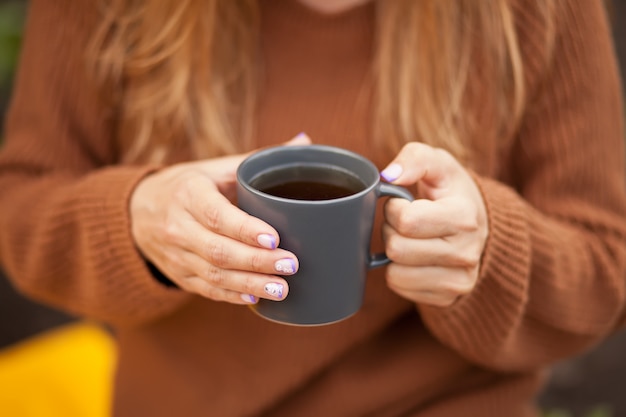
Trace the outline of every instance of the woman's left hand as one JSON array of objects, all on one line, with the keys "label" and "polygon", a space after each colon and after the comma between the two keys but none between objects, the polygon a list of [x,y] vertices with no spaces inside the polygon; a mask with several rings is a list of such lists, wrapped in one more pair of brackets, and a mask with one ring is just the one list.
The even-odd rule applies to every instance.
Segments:
[{"label": "woman's left hand", "polygon": [[386,180],[395,184],[407,186],[417,184],[418,195],[416,200],[411,202],[398,198],[390,199],[385,206],[385,222],[383,229],[386,253],[392,261],[387,270],[387,282],[389,287],[399,295],[416,303],[445,307],[454,303],[460,296],[471,293],[477,282],[481,259],[488,233],[487,215],[484,201],[478,187],[470,175],[452,155],[445,151],[419,143],[408,143],[395,159],[381,174]]}]

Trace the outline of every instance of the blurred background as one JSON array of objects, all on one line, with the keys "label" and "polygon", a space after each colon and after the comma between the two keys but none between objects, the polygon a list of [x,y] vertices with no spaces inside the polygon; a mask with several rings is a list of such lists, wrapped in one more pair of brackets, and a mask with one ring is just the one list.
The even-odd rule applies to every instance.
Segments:
[{"label": "blurred background", "polygon": [[[557,364],[552,374],[549,385],[539,400],[546,417],[626,417],[626,331],[614,336],[586,354]],[[43,332],[75,321],[75,319],[62,313],[32,302],[16,293],[0,269],[0,355],[5,351]],[[4,115],[9,101],[12,79],[19,52],[23,23],[27,6],[27,0],[0,0],[0,115]],[[625,0],[614,0],[607,4],[613,25],[613,33],[623,75],[626,79],[626,4]],[[1,403],[0,415],[3,415]]]}]

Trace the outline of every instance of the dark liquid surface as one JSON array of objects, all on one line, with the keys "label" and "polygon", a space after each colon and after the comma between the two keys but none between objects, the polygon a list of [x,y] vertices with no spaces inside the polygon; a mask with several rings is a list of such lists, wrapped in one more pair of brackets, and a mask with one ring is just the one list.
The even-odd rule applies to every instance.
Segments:
[{"label": "dark liquid surface", "polygon": [[262,174],[250,182],[251,186],[263,192],[274,196],[288,199],[318,201],[335,199],[350,196],[365,189],[364,183],[354,175],[336,168],[315,165],[309,166],[305,165],[280,168]]}]

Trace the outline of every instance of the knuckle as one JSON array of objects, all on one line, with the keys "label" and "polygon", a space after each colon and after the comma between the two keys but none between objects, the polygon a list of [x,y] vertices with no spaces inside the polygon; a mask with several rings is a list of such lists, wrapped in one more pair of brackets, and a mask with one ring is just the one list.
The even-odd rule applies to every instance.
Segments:
[{"label": "knuckle", "polygon": [[441,148],[436,148],[433,150],[434,154],[433,159],[437,159],[443,168],[443,172],[447,173],[448,175],[452,175],[458,173],[458,169],[459,165],[458,162],[452,154],[446,150]]},{"label": "knuckle", "polygon": [[401,259],[404,252],[400,240],[397,235],[392,235],[388,237],[385,248],[386,253],[387,257],[393,261],[397,261]]},{"label": "knuckle", "polygon": [[264,261],[264,257],[262,252],[255,252],[250,258],[250,270],[256,272],[261,272],[263,269]]},{"label": "knuckle", "polygon": [[230,257],[228,253],[222,245],[218,244],[208,244],[206,247],[206,258],[212,265],[220,267],[224,267],[229,265]]},{"label": "knuckle", "polygon": [[222,212],[218,207],[210,206],[204,209],[204,216],[207,226],[212,230],[219,230],[222,222]]},{"label": "knuckle", "polygon": [[461,231],[470,232],[476,232],[479,228],[479,216],[477,207],[468,200],[464,199],[459,201],[459,207],[463,207],[463,215],[458,216],[457,221],[458,227]]},{"label": "knuckle", "polygon": [[482,257],[482,253],[480,250],[476,249],[471,251],[470,252],[469,259],[470,261],[468,267],[468,268],[473,269],[477,268],[480,265]]},{"label": "knuckle", "polygon": [[408,235],[414,226],[415,224],[415,220],[412,214],[409,210],[403,210],[400,214],[398,218],[398,222],[397,226],[399,232],[403,234]]},{"label": "knuckle", "polygon": [[245,277],[243,281],[241,288],[241,293],[248,294],[254,294],[257,292],[255,280],[251,277]]},{"label": "knuckle", "polygon": [[253,230],[253,226],[254,218],[246,213],[244,220],[240,222],[237,232],[237,238],[241,241],[246,241],[250,234],[250,231]]},{"label": "knuckle", "polygon": [[459,296],[466,295],[472,292],[474,285],[472,281],[468,279],[458,285],[457,290],[457,297]]},{"label": "knuckle", "polygon": [[221,288],[223,287],[226,281],[226,277],[224,271],[224,270],[212,266],[208,268],[206,274],[206,278],[208,282],[213,286]]},{"label": "knuckle", "polygon": [[472,291],[474,283],[470,278],[468,274],[460,274],[446,283],[444,292],[447,298],[451,298],[455,299],[459,296],[468,294]]},{"label": "knuckle", "polygon": [[246,236],[246,232],[248,227],[248,221],[245,221],[240,223],[236,233],[236,236],[239,241],[244,241]]},{"label": "knuckle", "polygon": [[455,265],[462,268],[466,268],[470,269],[475,267],[479,263],[480,259],[480,255],[476,251],[472,250],[465,250],[457,253],[455,257]]},{"label": "knuckle", "polygon": [[180,241],[182,233],[181,232],[181,227],[179,223],[173,219],[169,218],[171,219],[166,220],[165,224],[162,231],[164,241],[169,244],[177,245]]},{"label": "knuckle", "polygon": [[464,216],[458,219],[458,227],[460,231],[468,233],[472,233],[478,230],[478,224],[477,220],[475,216]]},{"label": "knuckle", "polygon": [[398,286],[400,280],[396,271],[395,265],[393,263],[388,266],[385,275],[386,284],[393,288],[394,287]]}]

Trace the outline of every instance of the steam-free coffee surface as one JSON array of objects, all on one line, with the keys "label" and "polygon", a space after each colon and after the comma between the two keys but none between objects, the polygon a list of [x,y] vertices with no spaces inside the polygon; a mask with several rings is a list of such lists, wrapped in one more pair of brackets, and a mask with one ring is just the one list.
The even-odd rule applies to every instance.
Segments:
[{"label": "steam-free coffee surface", "polygon": [[299,200],[330,200],[350,196],[365,189],[364,183],[354,175],[338,168],[329,166],[304,165],[279,168],[266,172],[251,181],[250,185],[260,191],[278,197]]}]

